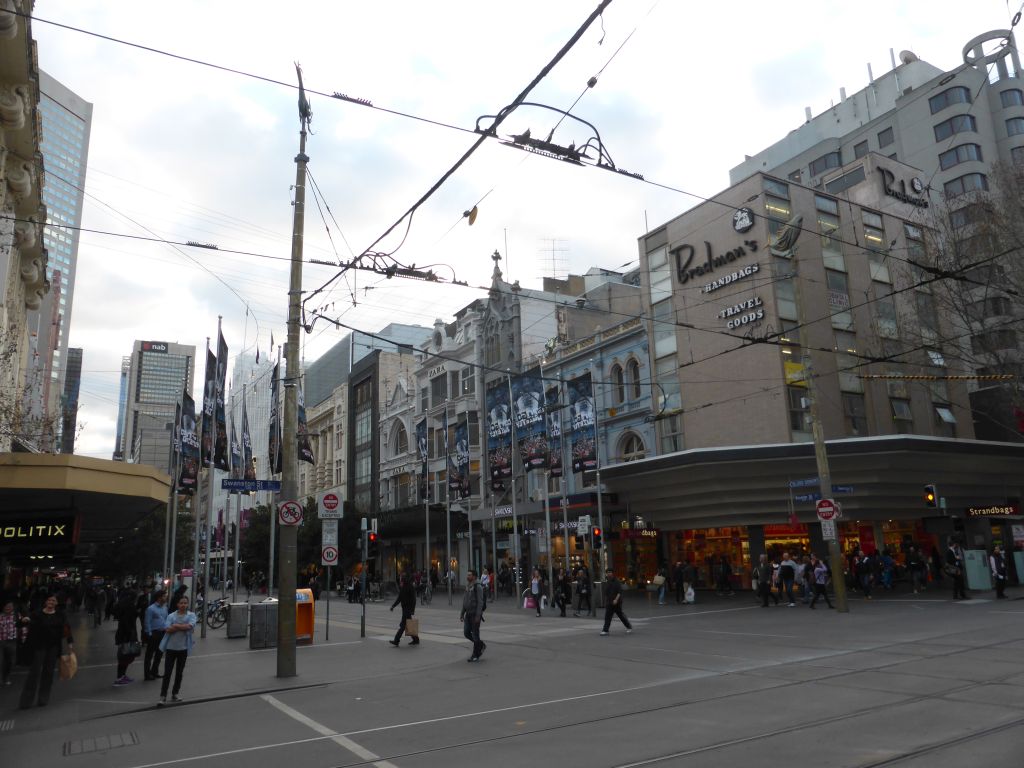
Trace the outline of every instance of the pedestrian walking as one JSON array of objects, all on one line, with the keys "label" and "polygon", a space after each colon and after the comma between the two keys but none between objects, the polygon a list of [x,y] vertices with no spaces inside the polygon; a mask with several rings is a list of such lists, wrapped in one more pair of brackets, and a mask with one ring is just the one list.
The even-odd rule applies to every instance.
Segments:
[{"label": "pedestrian walking", "polygon": [[758,592],[761,599],[761,607],[768,607],[769,596],[774,600],[774,604],[778,606],[779,598],[772,590],[773,568],[772,564],[768,560],[766,554],[760,554],[757,566],[755,567],[754,576],[758,584]]},{"label": "pedestrian walking", "polygon": [[559,569],[557,575],[554,587],[555,593],[555,601],[556,605],[560,610],[560,617],[566,617],[566,607],[572,603],[572,585],[568,573],[565,569]]},{"label": "pedestrian walking", "polygon": [[989,559],[992,575],[995,585],[997,599],[1006,599],[1005,590],[1007,573],[1006,562],[1000,547],[996,544]]},{"label": "pedestrian walking", "polygon": [[482,588],[477,582],[475,570],[470,569],[467,573],[467,585],[459,620],[463,622],[464,636],[474,644],[468,662],[478,662],[487,645],[480,639],[480,626],[484,603]]},{"label": "pedestrian walking", "polygon": [[153,595],[153,601],[146,609],[143,625],[143,640],[145,644],[144,669],[144,680],[149,681],[160,678],[159,669],[163,654],[160,647],[166,627],[168,610],[166,606],[167,595],[165,590],[159,589]]},{"label": "pedestrian walking", "polygon": [[117,671],[114,686],[123,686],[131,683],[135,680],[127,675],[128,668],[141,651],[141,646],[137,629],[137,616],[136,601],[137,597],[133,589],[125,589],[122,593],[114,607],[113,616],[117,622],[117,629],[115,633],[114,640],[117,650]]},{"label": "pedestrian walking", "polygon": [[591,597],[591,584],[589,570],[585,564],[580,566],[576,573],[577,597],[577,606],[573,616],[579,617],[585,600],[588,614],[592,612]]},{"label": "pedestrian walking", "polygon": [[192,651],[194,630],[197,620],[196,614],[188,610],[190,601],[184,596],[178,600],[176,611],[168,615],[164,635],[159,648],[165,655],[165,665],[158,706],[166,705],[167,695],[173,669],[174,675],[174,683],[172,692],[172,702],[180,702],[179,694],[181,687],[183,673],[188,654]]},{"label": "pedestrian walking", "polygon": [[537,617],[541,617],[541,606],[543,594],[543,582],[539,569],[533,568],[530,586],[530,593],[535,603]]},{"label": "pedestrian walking", "polygon": [[907,567],[911,577],[912,585],[914,594],[925,590],[927,578],[927,563],[921,551],[916,546],[911,546],[908,550],[906,559]]},{"label": "pedestrian walking", "polygon": [[109,619],[108,610],[108,594],[103,585],[96,586],[96,593],[94,601],[94,626],[101,626],[105,616]]},{"label": "pedestrian walking", "polygon": [[869,600],[872,599],[872,588],[874,580],[874,564],[871,557],[867,555],[861,550],[857,550],[854,563],[854,570],[857,581],[865,598]]},{"label": "pedestrian walking", "polygon": [[944,570],[952,579],[953,599],[967,599],[965,591],[964,566],[964,555],[959,541],[951,536],[946,554]]},{"label": "pedestrian walking", "polygon": [[30,654],[31,664],[20,698],[20,709],[28,709],[36,703],[41,707],[47,705],[51,694],[54,672],[61,650],[62,642],[66,639],[68,651],[73,650],[73,640],[70,628],[62,611],[58,610],[58,600],[56,595],[48,595],[45,600],[42,608],[32,613],[30,617],[22,617],[21,622],[28,625],[28,633],[26,645]]},{"label": "pedestrian walking", "polygon": [[[406,631],[407,621],[413,618],[416,606],[416,595],[415,590],[408,575],[403,575],[398,595],[390,610],[393,611],[396,606],[400,605],[402,609],[402,616],[398,630],[393,640],[388,642],[398,648],[402,636]],[[420,643],[418,634],[412,635],[410,645],[416,645]]]},{"label": "pedestrian walking", "polygon": [[798,579],[801,586],[801,595],[803,604],[809,604],[815,591],[814,560],[816,559],[813,554],[809,555],[805,554],[802,558],[799,568]]},{"label": "pedestrian walking", "polygon": [[13,600],[5,598],[0,616],[0,677],[3,685],[8,686],[12,684],[10,676],[16,660],[18,635],[20,624],[20,616],[16,610]]},{"label": "pedestrian walking", "polygon": [[731,596],[734,594],[731,586],[732,568],[728,554],[722,554],[717,569],[718,595]]},{"label": "pedestrian walking", "polygon": [[675,592],[677,605],[685,602],[685,590],[684,569],[681,561],[677,561],[672,572],[672,582]]},{"label": "pedestrian walking", "polygon": [[827,587],[829,578],[829,570],[825,561],[817,558],[812,555],[813,572],[814,576],[814,596],[810,603],[810,608],[814,609],[819,596],[823,598],[830,609],[835,608],[830,601],[827,591]]},{"label": "pedestrian walking", "polygon": [[693,603],[694,588],[696,584],[696,569],[692,562],[688,561],[684,561],[683,568],[684,604]]},{"label": "pedestrian walking", "polygon": [[600,635],[608,636],[612,617],[617,616],[626,628],[626,634],[632,633],[632,626],[622,609],[622,587],[614,573],[609,570],[606,574],[605,593],[605,612],[603,628]]},{"label": "pedestrian walking", "polygon": [[790,556],[789,552],[783,552],[782,558],[779,564],[779,578],[786,596],[788,607],[795,607],[796,604],[794,599],[793,588],[797,572],[798,565]]},{"label": "pedestrian walking", "polygon": [[657,572],[652,582],[657,587],[658,603],[660,605],[665,605],[668,586],[668,580],[666,567],[662,566]]}]

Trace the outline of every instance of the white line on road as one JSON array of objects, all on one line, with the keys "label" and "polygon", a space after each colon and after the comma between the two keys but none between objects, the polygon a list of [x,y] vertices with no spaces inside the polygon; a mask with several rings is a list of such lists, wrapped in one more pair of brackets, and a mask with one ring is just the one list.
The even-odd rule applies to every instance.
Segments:
[{"label": "white line on road", "polygon": [[[709,630],[692,630],[701,633],[749,636],[753,633],[750,631],[740,632]],[[798,638],[799,638],[799,635],[778,634],[772,634],[760,632],[756,632],[756,637]]]},{"label": "white line on road", "polygon": [[646,617],[645,618],[652,621],[659,620],[682,618],[698,618],[705,615],[730,612],[745,611],[758,608],[757,605],[743,607],[707,610],[701,610],[685,613]]},{"label": "white line on road", "polygon": [[362,760],[370,762],[378,768],[398,768],[394,764],[385,760],[381,760],[379,756],[361,746],[345,736],[310,718],[280,701],[271,695],[262,695],[261,698],[283,713],[333,741],[355,755]]}]

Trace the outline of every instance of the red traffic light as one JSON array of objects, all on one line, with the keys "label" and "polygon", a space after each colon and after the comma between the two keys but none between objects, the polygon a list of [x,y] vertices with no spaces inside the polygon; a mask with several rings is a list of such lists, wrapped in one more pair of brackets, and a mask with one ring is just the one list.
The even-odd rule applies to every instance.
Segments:
[{"label": "red traffic light", "polygon": [[368,535],[368,540],[371,544],[376,542],[378,538],[378,534],[375,532],[369,532]]},{"label": "red traffic light", "polygon": [[593,534],[596,536],[601,536],[601,529],[598,527],[594,527],[593,530]]}]

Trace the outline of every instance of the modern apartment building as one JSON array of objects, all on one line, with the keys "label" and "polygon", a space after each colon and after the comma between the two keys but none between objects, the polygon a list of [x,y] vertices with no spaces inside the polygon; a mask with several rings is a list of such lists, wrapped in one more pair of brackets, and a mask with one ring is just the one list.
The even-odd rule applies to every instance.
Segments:
[{"label": "modern apartment building", "polygon": [[143,463],[155,466],[167,474],[170,469],[171,445],[176,405],[180,402],[183,391],[192,391],[195,368],[195,346],[161,341],[135,341],[128,371],[125,414],[119,449],[124,460],[130,463]]},{"label": "modern apartment building", "polygon": [[[47,272],[50,288],[39,309],[29,313],[28,324],[33,347],[28,377],[27,407],[45,421],[55,419],[58,424],[62,423],[61,400],[67,363],[69,328],[73,300],[84,192],[92,114],[92,105],[44,72],[39,71],[40,98],[39,109],[42,125],[41,149],[45,168],[42,196],[47,209],[47,224],[43,232],[43,242],[48,254],[49,264]],[[58,429],[51,443],[43,446],[45,450],[58,451],[62,444]]]}]

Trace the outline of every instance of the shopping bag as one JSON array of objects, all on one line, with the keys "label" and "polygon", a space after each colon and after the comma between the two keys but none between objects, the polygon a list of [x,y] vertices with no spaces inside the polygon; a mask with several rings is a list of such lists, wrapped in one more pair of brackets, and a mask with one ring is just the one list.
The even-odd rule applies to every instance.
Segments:
[{"label": "shopping bag", "polygon": [[695,593],[692,587],[690,587],[686,590],[685,597],[687,603],[695,603]]},{"label": "shopping bag", "polygon": [[532,596],[528,596],[524,598],[523,605],[524,609],[536,609],[536,601]]},{"label": "shopping bag", "polygon": [[419,620],[411,617],[406,619],[405,626],[405,633],[414,638],[419,636]]},{"label": "shopping bag", "polygon": [[62,680],[71,680],[76,674],[78,666],[76,654],[72,651],[68,651],[70,653],[59,656],[59,678]]}]

